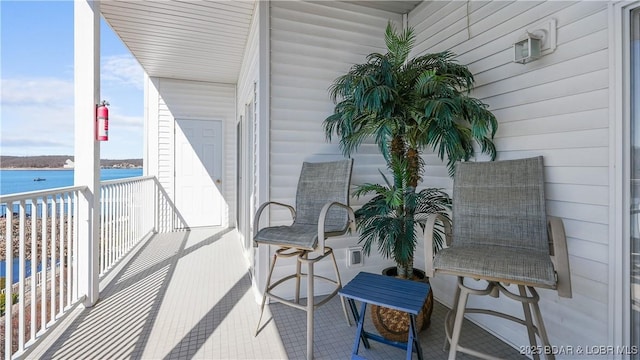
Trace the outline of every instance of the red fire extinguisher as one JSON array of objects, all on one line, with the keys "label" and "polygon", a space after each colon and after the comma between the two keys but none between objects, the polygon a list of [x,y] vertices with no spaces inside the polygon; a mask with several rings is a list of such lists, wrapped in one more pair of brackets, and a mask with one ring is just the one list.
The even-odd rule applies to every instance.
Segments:
[{"label": "red fire extinguisher", "polygon": [[97,107],[96,113],[97,123],[96,136],[96,140],[101,141],[108,141],[108,127],[109,129],[108,120],[109,116],[108,115],[108,107],[109,103],[103,100]]}]

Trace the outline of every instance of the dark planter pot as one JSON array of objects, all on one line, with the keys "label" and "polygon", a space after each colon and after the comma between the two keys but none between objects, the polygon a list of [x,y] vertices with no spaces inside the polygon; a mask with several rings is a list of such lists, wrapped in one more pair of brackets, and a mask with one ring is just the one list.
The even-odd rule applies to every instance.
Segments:
[{"label": "dark planter pot", "polygon": [[[408,340],[409,319],[409,315],[403,312],[374,305],[372,305],[371,310],[372,321],[377,331],[385,338],[392,341],[405,342]],[[417,315],[417,326],[420,331],[430,327],[430,320],[433,309],[433,292],[430,290],[421,312]],[[429,284],[429,279],[422,270],[414,269],[414,281],[423,281]],[[393,276],[397,276],[397,267],[389,267],[382,271],[382,275]]]}]

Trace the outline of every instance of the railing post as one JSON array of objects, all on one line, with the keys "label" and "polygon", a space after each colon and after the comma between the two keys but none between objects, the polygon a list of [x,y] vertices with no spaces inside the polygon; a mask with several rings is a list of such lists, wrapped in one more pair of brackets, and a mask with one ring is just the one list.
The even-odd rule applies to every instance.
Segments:
[{"label": "railing post", "polygon": [[154,181],[153,186],[153,206],[155,214],[154,219],[154,229],[156,232],[160,232],[160,218],[161,214],[160,207],[159,187],[157,181]]},{"label": "railing post", "polygon": [[5,322],[5,359],[11,359],[12,353],[13,335],[13,331],[7,331],[7,329],[13,329],[13,316],[11,316],[13,300],[12,295],[13,273],[13,203],[11,202],[7,204],[6,213],[6,239],[5,243],[6,249],[5,251],[6,257],[5,288],[5,309],[6,313],[4,318]]},{"label": "railing post", "polygon": [[97,302],[99,295],[98,279],[99,273],[99,229],[100,209],[99,205],[100,173],[100,145],[95,139],[96,107],[100,100],[100,2],[92,0],[75,0],[74,5],[74,38],[75,130],[75,165],[74,182],[77,186],[85,184],[88,188],[83,193],[78,202],[80,220],[78,224],[78,279],[79,293],[87,295],[83,304],[88,307],[93,306]]}]

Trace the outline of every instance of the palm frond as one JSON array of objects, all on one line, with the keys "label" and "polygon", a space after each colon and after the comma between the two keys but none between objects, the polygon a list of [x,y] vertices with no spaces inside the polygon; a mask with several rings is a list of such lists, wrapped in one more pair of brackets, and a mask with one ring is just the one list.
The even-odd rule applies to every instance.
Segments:
[{"label": "palm frond", "polygon": [[[356,221],[366,255],[375,246],[384,257],[390,257],[402,264],[412,261],[416,242],[416,215],[418,220],[426,214],[437,213],[448,218],[452,202],[447,194],[437,189],[416,190],[425,166],[421,153],[427,149],[433,150],[446,165],[452,177],[457,162],[469,160],[473,156],[477,143],[481,152],[495,158],[496,150],[493,140],[499,123],[485,104],[472,96],[474,78],[467,66],[459,63],[454,53],[447,51],[426,54],[409,58],[415,43],[413,28],[397,31],[390,21],[385,30],[386,53],[369,53],[364,63],[351,66],[347,73],[335,79],[327,91],[335,106],[334,112],[324,120],[323,127],[327,141],[338,138],[340,150],[346,155],[354,153],[368,140],[373,140],[384,158],[392,179],[381,172],[383,184],[366,183],[358,187],[353,194],[357,197],[372,196],[356,213]],[[444,240],[442,224],[437,224],[434,239],[439,245]]]},{"label": "palm frond", "polygon": [[382,185],[373,183],[367,183],[357,186],[356,190],[354,190],[353,195],[355,198],[359,198],[363,196],[373,193],[379,195],[383,195],[389,191],[390,187],[386,187]]},{"label": "palm frond", "polygon": [[398,34],[393,24],[389,20],[385,32],[385,41],[388,51],[395,65],[398,66],[402,65],[408,57],[415,43],[415,36],[412,28],[406,28],[402,33]]},{"label": "palm frond", "polygon": [[[450,213],[452,205],[452,201],[448,194],[439,189],[433,188],[422,189],[418,194],[418,199],[416,209],[416,217],[424,218],[428,215],[433,214],[439,214],[449,221],[450,221]],[[436,251],[444,247],[444,227],[442,223],[437,222],[433,234],[434,244],[433,244],[435,252]],[[425,230],[424,224],[420,223],[423,231]]]}]

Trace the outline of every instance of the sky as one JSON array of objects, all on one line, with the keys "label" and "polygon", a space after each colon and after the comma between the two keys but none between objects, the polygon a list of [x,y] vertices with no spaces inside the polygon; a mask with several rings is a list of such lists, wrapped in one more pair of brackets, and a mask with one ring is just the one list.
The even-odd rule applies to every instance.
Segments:
[{"label": "sky", "polygon": [[[74,34],[73,1],[14,1],[0,0],[0,155],[23,156],[50,155],[74,155]],[[143,116],[144,112],[143,69],[105,21],[101,19],[101,98],[109,101],[109,141],[101,143],[101,159],[143,158]]]}]

